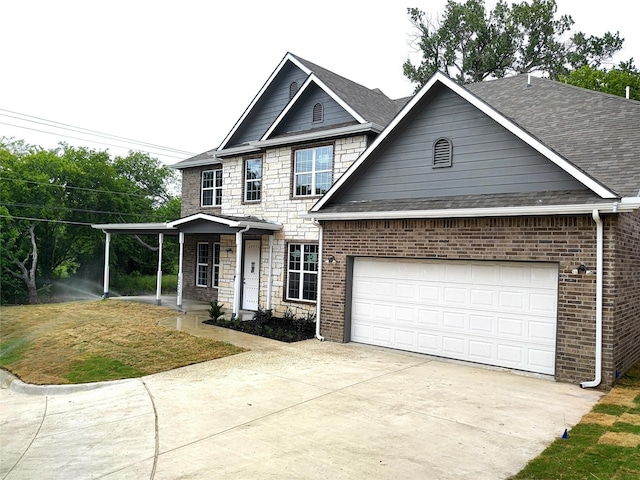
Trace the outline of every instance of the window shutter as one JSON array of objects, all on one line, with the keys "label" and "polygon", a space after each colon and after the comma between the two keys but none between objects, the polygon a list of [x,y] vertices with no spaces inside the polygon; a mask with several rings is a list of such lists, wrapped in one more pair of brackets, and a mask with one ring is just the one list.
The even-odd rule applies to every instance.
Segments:
[{"label": "window shutter", "polygon": [[452,147],[451,143],[448,139],[444,138],[440,138],[434,143],[433,152],[433,167],[450,167],[452,164]]},{"label": "window shutter", "polygon": [[319,122],[323,121],[323,105],[320,103],[316,103],[313,108],[313,122]]}]

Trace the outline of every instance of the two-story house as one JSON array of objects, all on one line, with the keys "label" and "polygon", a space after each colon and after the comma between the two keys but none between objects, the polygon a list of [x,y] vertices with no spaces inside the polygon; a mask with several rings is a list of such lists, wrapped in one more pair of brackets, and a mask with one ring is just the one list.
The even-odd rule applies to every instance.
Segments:
[{"label": "two-story house", "polygon": [[[234,313],[270,308],[278,315],[288,308],[299,315],[314,314],[320,281],[318,274],[320,247],[319,226],[311,220],[301,218],[359,156],[397,113],[406,100],[393,101],[379,90],[371,90],[289,53],[282,60],[218,148],[172,165],[182,173],[182,217],[176,221],[158,225],[96,225],[108,233],[151,233],[180,236],[180,263],[178,305],[182,304],[182,297],[206,301],[217,300]],[[108,275],[105,279],[105,293],[108,297]]]}]

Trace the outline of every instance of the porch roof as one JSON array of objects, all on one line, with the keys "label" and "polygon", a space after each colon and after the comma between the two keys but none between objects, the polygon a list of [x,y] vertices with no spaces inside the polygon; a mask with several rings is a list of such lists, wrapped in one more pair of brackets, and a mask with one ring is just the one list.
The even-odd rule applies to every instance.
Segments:
[{"label": "porch roof", "polygon": [[253,217],[245,216],[241,217],[204,214],[198,213],[171,222],[159,223],[133,223],[95,224],[91,227],[110,233],[115,233],[145,235],[153,235],[161,233],[171,236],[176,236],[181,232],[195,234],[234,234],[240,231],[249,234],[269,234],[282,229],[282,225]]}]

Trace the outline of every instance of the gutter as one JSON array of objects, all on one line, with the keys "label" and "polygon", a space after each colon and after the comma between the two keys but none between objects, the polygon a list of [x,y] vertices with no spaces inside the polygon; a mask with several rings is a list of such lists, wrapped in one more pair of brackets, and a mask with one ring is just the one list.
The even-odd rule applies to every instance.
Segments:
[{"label": "gutter", "polygon": [[321,304],[322,280],[323,251],[323,228],[321,224],[316,220],[312,219],[313,223],[318,227],[319,231],[319,242],[318,265],[318,274],[316,306],[316,327],[315,338],[321,341],[325,340],[323,336],[320,335]]},{"label": "gutter", "polygon": [[592,216],[597,228],[597,235],[596,246],[597,250],[596,271],[596,336],[595,369],[595,376],[594,380],[581,382],[580,386],[583,388],[591,388],[596,387],[601,384],[602,364],[602,301],[603,279],[603,223],[601,218],[597,209],[593,209]]}]

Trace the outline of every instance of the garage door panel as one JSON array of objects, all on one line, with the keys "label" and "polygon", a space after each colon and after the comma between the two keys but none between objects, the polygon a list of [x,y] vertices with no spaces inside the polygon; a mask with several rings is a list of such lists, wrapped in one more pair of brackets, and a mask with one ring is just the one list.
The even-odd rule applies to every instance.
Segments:
[{"label": "garage door panel", "polygon": [[365,259],[357,258],[354,263],[352,299],[351,339],[355,341],[477,362],[550,374],[554,374],[557,297],[557,266],[550,264],[531,264],[512,262],[471,262],[432,260]]}]

